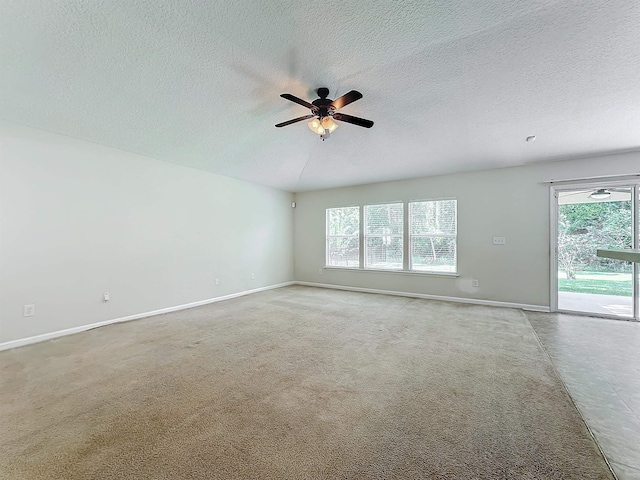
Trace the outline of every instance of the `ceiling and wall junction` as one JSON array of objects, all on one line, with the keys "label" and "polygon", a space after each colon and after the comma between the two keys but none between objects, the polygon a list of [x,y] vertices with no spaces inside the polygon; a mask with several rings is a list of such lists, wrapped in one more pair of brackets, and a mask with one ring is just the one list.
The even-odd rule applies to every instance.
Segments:
[{"label": "ceiling and wall junction", "polygon": [[[365,7],[357,2],[296,0],[216,2],[159,0],[131,2],[123,0],[96,1],[0,0],[0,116],[5,120],[163,160],[293,192],[517,165],[637,149],[640,120],[640,3],[627,0],[587,0],[578,2],[562,0],[411,1],[395,2],[373,0]],[[285,91],[312,101],[319,86],[328,87],[331,99],[356,88],[365,98],[344,108],[345,113],[372,119],[376,125],[370,130],[344,124],[324,143],[302,123],[278,130],[273,125],[308,112],[278,96]],[[535,142],[524,141],[530,135],[538,136]]]}]

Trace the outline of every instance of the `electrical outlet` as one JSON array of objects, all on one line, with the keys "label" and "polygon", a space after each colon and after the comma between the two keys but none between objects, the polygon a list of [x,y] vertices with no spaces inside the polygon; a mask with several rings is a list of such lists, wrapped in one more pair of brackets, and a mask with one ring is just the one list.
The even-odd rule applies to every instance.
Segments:
[{"label": "electrical outlet", "polygon": [[319,272],[318,270],[319,275],[323,275],[323,269],[321,268],[319,268]]},{"label": "electrical outlet", "polygon": [[109,301],[110,299],[110,294],[107,292],[105,292],[103,296],[104,300],[105,303]]},{"label": "electrical outlet", "polygon": [[493,237],[493,244],[496,245],[505,245],[506,243],[506,238],[504,237]]},{"label": "electrical outlet", "polygon": [[24,317],[33,316],[35,315],[35,305],[31,304],[29,305],[24,305],[23,310],[23,315]]},{"label": "electrical outlet", "polygon": [[250,276],[251,280],[254,280],[255,278],[255,273],[253,272],[251,272]]},{"label": "electrical outlet", "polygon": [[476,279],[472,279],[472,287],[478,287],[479,285],[479,281]]},{"label": "electrical outlet", "polygon": [[215,278],[215,286],[219,286],[220,282],[218,278]]}]

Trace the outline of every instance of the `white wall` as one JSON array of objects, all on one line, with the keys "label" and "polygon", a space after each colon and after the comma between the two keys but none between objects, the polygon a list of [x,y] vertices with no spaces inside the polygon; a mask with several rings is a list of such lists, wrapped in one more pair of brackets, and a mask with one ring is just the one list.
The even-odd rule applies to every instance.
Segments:
[{"label": "white wall", "polygon": [[[108,148],[66,137],[0,122],[0,343],[212,298],[293,280],[293,231],[292,194]],[[24,304],[35,304],[36,316],[23,318]],[[111,302],[103,303],[103,292],[110,292]],[[215,287],[214,278],[220,278],[220,285]]]},{"label": "white wall", "polygon": [[[543,181],[606,175],[640,173],[640,152],[458,174],[296,194],[294,246],[295,276],[297,281],[512,303],[548,308],[550,295],[549,264],[549,187]],[[458,278],[451,277],[327,269],[320,276],[319,269],[325,265],[325,209],[329,207],[398,201],[421,200],[441,197],[456,197],[458,201]],[[492,244],[492,236],[506,236],[506,246],[496,246]],[[479,279],[479,288],[471,287],[471,278]]]}]

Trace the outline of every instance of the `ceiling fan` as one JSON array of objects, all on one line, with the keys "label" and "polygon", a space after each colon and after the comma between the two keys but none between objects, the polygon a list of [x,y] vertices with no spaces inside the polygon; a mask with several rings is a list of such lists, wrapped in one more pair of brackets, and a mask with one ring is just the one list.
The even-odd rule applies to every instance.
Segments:
[{"label": "ceiling fan", "polygon": [[339,126],[333,121],[336,120],[349,123],[366,128],[371,128],[375,122],[368,120],[341,113],[337,111],[345,106],[363,97],[360,92],[353,90],[334,100],[327,98],[330,92],[328,88],[323,87],[317,89],[317,93],[320,98],[314,100],[310,103],[295,96],[287,93],[280,95],[281,97],[310,109],[311,114],[300,117],[274,125],[277,127],[282,127],[308,119],[313,119],[308,124],[309,128],[320,136],[323,140],[328,139],[330,135]]},{"label": "ceiling fan", "polygon": [[625,193],[631,198],[631,188],[595,188],[597,189],[581,190],[568,192],[562,195],[565,197],[574,196],[585,196],[585,195],[589,198],[596,200],[603,200],[609,198],[611,194],[616,192],[621,193]]}]

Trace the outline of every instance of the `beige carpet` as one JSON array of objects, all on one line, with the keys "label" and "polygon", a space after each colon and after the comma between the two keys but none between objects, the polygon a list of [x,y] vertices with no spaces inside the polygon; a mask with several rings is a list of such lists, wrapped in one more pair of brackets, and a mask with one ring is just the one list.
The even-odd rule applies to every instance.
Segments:
[{"label": "beige carpet", "polygon": [[0,396],[0,477],[4,479],[351,479],[611,479],[610,472],[521,311],[311,288],[297,286],[270,291],[194,309],[108,327],[1,353],[2,381]]}]

